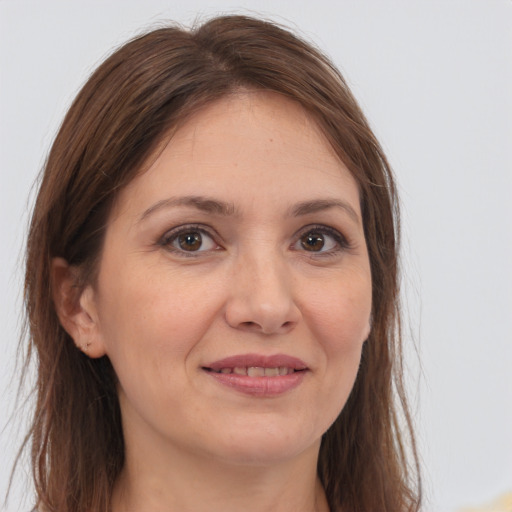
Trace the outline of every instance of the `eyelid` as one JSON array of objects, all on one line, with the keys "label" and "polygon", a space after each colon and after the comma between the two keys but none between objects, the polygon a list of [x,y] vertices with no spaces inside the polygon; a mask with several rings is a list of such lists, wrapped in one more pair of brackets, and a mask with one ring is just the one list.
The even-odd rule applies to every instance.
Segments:
[{"label": "eyelid", "polygon": [[351,248],[351,244],[345,235],[337,229],[323,224],[313,224],[302,227],[295,235],[296,240],[292,245],[293,248],[300,240],[303,235],[314,232],[321,234],[327,235],[333,238],[337,244],[336,248],[324,251],[308,251],[302,248],[301,252],[307,253],[310,257],[320,257],[332,255],[344,250]]},{"label": "eyelid", "polygon": [[[307,254],[309,257],[326,257],[337,254],[344,250],[350,249],[352,245],[344,234],[339,230],[330,226],[322,224],[309,224],[297,231],[293,238],[294,242],[291,244],[291,248]],[[214,250],[222,249],[222,245],[218,241],[221,237],[211,226],[195,223],[178,225],[168,230],[159,238],[157,243],[168,251],[184,257],[197,257],[205,253],[211,253],[212,249],[193,251],[180,250],[171,244],[181,234],[196,231],[210,238],[217,246]],[[335,241],[337,247],[323,251],[308,251],[305,249],[295,248],[296,244],[300,243],[300,238],[305,235],[313,232],[329,236]]]},{"label": "eyelid", "polygon": [[198,232],[210,238],[217,247],[212,250],[216,250],[222,247],[218,240],[220,237],[212,227],[201,224],[191,223],[193,224],[185,224],[177,226],[166,231],[158,240],[158,244],[170,252],[186,257],[196,257],[201,254],[211,252],[211,249],[195,251],[189,251],[181,250],[173,246],[172,243],[179,235],[190,232]]}]

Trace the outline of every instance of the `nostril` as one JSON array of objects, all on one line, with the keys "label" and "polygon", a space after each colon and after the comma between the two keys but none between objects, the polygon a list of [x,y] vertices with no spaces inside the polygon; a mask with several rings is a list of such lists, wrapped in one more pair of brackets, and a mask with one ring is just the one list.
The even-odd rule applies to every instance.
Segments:
[{"label": "nostril", "polygon": [[253,333],[272,334],[284,334],[294,329],[301,317],[300,311],[294,303],[286,304],[272,304],[268,302],[258,301],[251,301],[248,297],[234,299],[228,303],[225,313],[225,319],[228,325],[233,328]]},{"label": "nostril", "polygon": [[244,330],[252,332],[261,332],[265,334],[269,334],[277,332],[284,332],[290,330],[294,325],[294,321],[287,321],[277,327],[276,326],[262,325],[256,322],[250,321],[241,322],[238,327]]},{"label": "nostril", "polygon": [[247,322],[242,322],[240,325],[243,327],[250,329],[260,328],[260,327],[257,323],[250,321],[245,321]]}]

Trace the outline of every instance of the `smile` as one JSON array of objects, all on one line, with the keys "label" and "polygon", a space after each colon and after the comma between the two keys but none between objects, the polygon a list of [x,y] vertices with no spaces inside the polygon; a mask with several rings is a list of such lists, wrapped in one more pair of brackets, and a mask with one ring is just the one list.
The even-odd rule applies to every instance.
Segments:
[{"label": "smile", "polygon": [[297,371],[304,371],[302,370],[296,370],[292,368],[284,366],[278,367],[253,367],[237,367],[231,368],[227,367],[217,370],[207,369],[216,373],[225,374],[233,374],[246,376],[251,377],[276,377],[289,375]]},{"label": "smile", "polygon": [[214,378],[216,382],[230,389],[243,394],[260,397],[274,397],[284,394],[300,385],[309,369],[305,363],[299,359],[288,355],[280,354],[269,356],[254,354],[245,354],[225,358],[201,367],[207,374]]}]

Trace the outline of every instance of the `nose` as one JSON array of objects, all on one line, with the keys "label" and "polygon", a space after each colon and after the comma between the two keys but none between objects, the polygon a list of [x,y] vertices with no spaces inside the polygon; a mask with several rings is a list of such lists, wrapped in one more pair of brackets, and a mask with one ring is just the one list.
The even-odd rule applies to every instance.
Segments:
[{"label": "nose", "polygon": [[232,327],[240,330],[268,335],[277,334],[284,334],[291,331],[301,319],[301,312],[294,297],[292,276],[285,263],[278,256],[272,257],[259,258],[253,256],[242,260],[234,268],[230,288],[230,294],[226,306],[225,315],[227,323]]}]

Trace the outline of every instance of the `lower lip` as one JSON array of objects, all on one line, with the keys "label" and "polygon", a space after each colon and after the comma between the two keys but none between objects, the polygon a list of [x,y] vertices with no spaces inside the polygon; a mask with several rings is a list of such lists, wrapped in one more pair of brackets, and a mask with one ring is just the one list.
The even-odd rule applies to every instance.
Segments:
[{"label": "lower lip", "polygon": [[271,377],[251,377],[243,375],[233,374],[224,374],[205,370],[207,374],[214,378],[218,382],[228,387],[245,394],[255,396],[277,396],[285,393],[297,387],[302,382],[307,370],[298,371],[288,375]]}]

